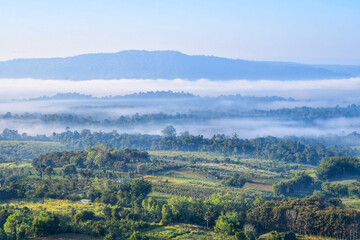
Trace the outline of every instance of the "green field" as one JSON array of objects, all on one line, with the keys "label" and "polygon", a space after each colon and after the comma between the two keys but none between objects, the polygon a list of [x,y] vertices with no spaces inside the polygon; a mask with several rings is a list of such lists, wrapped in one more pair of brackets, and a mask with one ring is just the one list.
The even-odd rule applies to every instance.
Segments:
[{"label": "green field", "polygon": [[211,239],[215,240],[219,239],[223,239],[221,235],[209,230],[205,228],[194,225],[186,224],[179,224],[175,225],[159,227],[144,232],[150,239],[157,240],[165,240],[169,239],[182,240],[204,240]]},{"label": "green field", "polygon": [[[275,179],[283,179],[300,171],[313,171],[316,167],[309,165],[292,163],[278,162],[271,160],[244,158],[240,156],[235,156],[210,152],[195,152],[173,151],[148,151],[154,158],[179,163],[189,164],[193,159],[198,166],[206,166],[210,168],[219,169],[231,172],[238,172],[248,176],[252,176],[258,180],[271,181]],[[224,163],[225,158],[234,163]],[[217,160],[220,163],[213,163]]]},{"label": "green field", "polygon": [[52,199],[30,199],[26,200],[18,200],[6,201],[0,204],[0,206],[5,206],[10,207],[16,209],[20,209],[26,207],[32,210],[36,211],[40,211],[45,210],[64,215],[71,215],[72,210],[76,210],[77,212],[82,211],[90,211],[90,210],[94,212],[96,216],[103,216],[103,209],[106,204],[98,203],[82,203],[79,201],[62,200]]},{"label": "green field", "polygon": [[[264,196],[272,196],[272,185],[282,180],[289,178],[298,172],[305,171],[310,173],[314,173],[314,167],[309,165],[299,164],[292,164],[276,162],[269,160],[242,158],[238,156],[230,156],[222,154],[207,152],[160,151],[148,151],[153,159],[160,160],[184,165],[181,170],[171,171],[166,171],[154,174],[154,176],[144,176],[148,179],[153,182],[153,195],[163,199],[167,197],[175,195],[196,196],[209,196],[214,193],[220,193],[225,194],[228,192],[235,196],[247,196],[251,197]],[[226,187],[223,180],[211,176],[215,173],[220,175],[225,179],[233,174],[237,173],[249,180],[243,188]],[[227,159],[227,164],[222,160]]]},{"label": "green field", "polygon": [[36,240],[99,240],[101,239],[97,238],[91,236],[80,234],[58,234],[53,236],[37,238]]}]

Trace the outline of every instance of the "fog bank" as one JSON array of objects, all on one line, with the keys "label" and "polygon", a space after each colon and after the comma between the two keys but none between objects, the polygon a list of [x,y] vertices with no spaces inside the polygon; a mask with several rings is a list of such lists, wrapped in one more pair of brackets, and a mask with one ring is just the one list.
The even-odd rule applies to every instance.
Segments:
[{"label": "fog bank", "polygon": [[109,80],[93,80],[77,82],[64,80],[13,79],[0,79],[1,86],[0,91],[0,99],[18,99],[43,96],[50,96],[60,92],[76,92],[84,94],[90,94],[97,97],[101,97],[111,95],[123,95],[137,92],[156,91],[166,91],[170,90],[178,92],[183,91],[202,96],[213,96],[233,94],[239,94],[259,96],[274,96],[291,97],[299,99],[322,99],[327,98],[332,99],[342,97],[348,99],[357,99],[357,93],[360,89],[360,78],[353,78],[349,79],[329,80],[297,81],[270,81],[266,80],[256,81],[241,80],[227,81],[210,81],[205,79],[201,79],[196,81],[190,81],[181,79],[171,80],[160,79],[158,80],[137,80],[131,79]]},{"label": "fog bank", "polygon": [[[85,128],[94,131],[110,132],[115,130],[119,133],[127,133],[132,134],[136,133],[161,135],[161,130],[166,126],[170,124],[176,128],[178,134],[187,131],[194,135],[202,135],[205,137],[211,137],[215,134],[224,134],[231,137],[235,132],[241,138],[250,138],[272,136],[278,137],[291,136],[304,136],[315,137],[330,134],[338,134],[343,135],[356,131],[360,132],[360,118],[341,118],[325,120],[318,120],[311,124],[309,124],[299,121],[286,121],[271,119],[254,118],[250,119],[238,118],[240,119],[221,119],[198,121],[174,121],[170,120],[157,123],[151,122],[142,124],[110,126],[82,126],[74,125],[69,127],[73,131],[80,131]],[[49,136],[54,132],[60,133],[66,130],[67,125],[59,124],[45,124],[39,121],[18,121],[0,120],[0,131],[6,128],[10,129],[17,130],[21,133],[27,133],[31,135],[44,134]]]}]

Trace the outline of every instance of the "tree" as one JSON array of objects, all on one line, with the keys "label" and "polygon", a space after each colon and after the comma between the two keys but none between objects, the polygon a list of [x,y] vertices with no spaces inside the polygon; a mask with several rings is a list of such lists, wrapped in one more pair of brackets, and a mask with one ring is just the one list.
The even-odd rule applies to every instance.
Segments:
[{"label": "tree", "polygon": [[141,201],[151,192],[152,188],[152,186],[150,182],[144,179],[136,179],[130,182],[130,194],[132,198],[133,199],[137,199],[140,201]]},{"label": "tree", "polygon": [[132,235],[130,236],[129,240],[141,240],[141,238],[142,240],[141,235],[139,231],[134,231]]},{"label": "tree", "polygon": [[103,212],[105,219],[110,220],[112,217],[112,209],[110,207],[106,206],[105,206],[103,210]]},{"label": "tree", "polygon": [[46,168],[46,166],[42,164],[35,166],[35,168],[39,175],[42,180],[43,176],[43,175]]},{"label": "tree", "polygon": [[54,171],[54,170],[51,166],[47,166],[44,171],[45,175],[47,175],[50,180],[51,180],[51,176],[53,175]]},{"label": "tree", "polygon": [[282,240],[282,238],[280,234],[276,231],[271,231],[269,235],[266,239],[267,240]]},{"label": "tree", "polygon": [[144,164],[138,164],[137,167],[137,172],[140,174],[145,174],[146,172],[146,165]]},{"label": "tree", "polygon": [[235,235],[235,240],[247,240],[246,234],[243,232],[236,232]]},{"label": "tree", "polygon": [[161,132],[163,136],[163,137],[167,138],[176,137],[176,129],[171,125],[169,125],[165,127]]},{"label": "tree", "polygon": [[346,176],[355,176],[353,175],[359,176],[360,174],[360,160],[359,158],[347,157],[333,157],[322,160],[320,164],[317,168],[317,174],[319,178],[324,180],[329,179]]},{"label": "tree", "polygon": [[209,228],[209,223],[213,221],[216,215],[217,218],[217,215],[216,206],[213,204],[209,202],[208,201],[205,205],[204,203],[204,219],[206,222],[207,228]]},{"label": "tree", "polygon": [[132,235],[130,236],[129,240],[147,240],[148,238],[149,237],[143,236],[141,235],[139,231],[134,231]]},{"label": "tree", "polygon": [[245,233],[247,240],[256,240],[257,238],[256,234],[252,231],[245,231]]},{"label": "tree", "polygon": [[95,216],[93,212],[89,211],[84,211],[77,213],[74,217],[74,219],[76,223],[80,223],[85,222],[89,220],[93,220]]},{"label": "tree", "polygon": [[265,200],[263,197],[264,196],[260,196],[258,197],[254,200],[253,204],[255,207],[259,206],[266,201]]},{"label": "tree", "polygon": [[6,240],[7,238],[7,237],[3,229],[1,227],[0,230],[0,240]]},{"label": "tree", "polygon": [[24,217],[20,214],[19,213],[15,213],[15,214],[10,215],[7,219],[3,227],[6,234],[10,239],[13,239],[17,238],[20,226],[23,221]]},{"label": "tree", "polygon": [[229,212],[224,215],[222,215],[216,220],[216,224],[214,228],[215,231],[221,233],[223,233],[227,235],[233,235],[236,231],[237,230],[241,229],[244,223],[244,219],[239,216],[238,213],[234,212]]},{"label": "tree", "polygon": [[240,187],[238,188],[244,187],[242,186],[246,183],[246,179],[242,177],[237,173],[232,176],[232,177],[228,179],[226,183],[227,183],[227,185],[235,187]]},{"label": "tree", "polygon": [[77,172],[77,170],[75,166],[76,165],[68,164],[70,165],[65,165],[63,169],[63,174],[64,176],[68,176],[74,174],[78,173]]},{"label": "tree", "polygon": [[231,235],[233,232],[233,228],[231,224],[232,223],[227,222],[224,218],[218,218],[220,219],[216,220],[216,224],[214,228],[215,231],[221,233],[225,234],[226,235]]},{"label": "tree", "polygon": [[295,234],[296,233],[290,232],[286,233],[285,232],[284,239],[285,240],[297,240],[297,238]]},{"label": "tree", "polygon": [[109,150],[106,145],[104,145],[99,148],[95,157],[94,162],[97,166],[98,164],[99,169],[102,169],[106,163],[107,162]]},{"label": "tree", "polygon": [[58,230],[59,225],[59,221],[56,215],[53,213],[46,211],[41,211],[33,220],[32,224],[32,228],[34,235],[38,237],[41,236],[45,236],[56,233]]},{"label": "tree", "polygon": [[116,234],[113,232],[109,232],[104,238],[104,240],[116,240]]},{"label": "tree", "polygon": [[161,215],[162,213],[161,222],[159,222],[163,225],[166,225],[172,222],[172,212],[169,206],[165,204],[165,205],[162,206],[162,210]]}]

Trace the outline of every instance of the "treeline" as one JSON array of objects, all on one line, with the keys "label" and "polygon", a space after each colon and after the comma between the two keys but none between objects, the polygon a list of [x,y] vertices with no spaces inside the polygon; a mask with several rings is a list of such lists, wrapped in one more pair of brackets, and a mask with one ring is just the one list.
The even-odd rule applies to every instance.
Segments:
[{"label": "treeline", "polygon": [[[107,96],[99,98],[100,97],[95,97],[91,95],[87,95],[73,92],[72,94],[71,92],[65,93],[58,93],[55,95],[50,97],[46,96],[35,98],[31,98],[27,100],[22,100],[25,101],[48,100],[60,100],[83,99],[136,99],[141,99],[145,98],[146,99],[151,98],[149,99],[164,98],[176,98],[174,99],[183,98],[197,98],[199,97],[190,93],[181,91],[182,92],[175,92],[168,90],[170,91],[152,91],[135,93],[131,94],[111,96]],[[282,99],[283,98],[277,97],[278,99]]]},{"label": "treeline", "polygon": [[279,161],[298,163],[316,165],[324,158],[335,156],[349,155],[353,155],[357,154],[357,150],[345,147],[335,147],[327,148],[321,144],[314,146],[302,144],[299,142],[288,141],[273,137],[258,138],[247,140],[240,139],[236,137],[228,138],[224,135],[216,135],[212,138],[205,138],[201,136],[186,135],[178,138],[174,137],[166,137],[158,142],[154,142],[151,149],[158,150],[194,151],[215,152],[248,156],[255,158],[268,159]]},{"label": "treeline", "polygon": [[359,181],[347,185],[338,183],[332,183],[327,181],[345,178],[360,178],[360,159],[351,157],[332,157],[323,160],[317,168],[316,173],[317,178],[314,178],[303,172],[296,175],[291,179],[282,181],[274,185],[273,188],[274,194],[278,196],[295,197],[305,197],[313,194],[325,197],[353,197],[360,198],[360,185]]},{"label": "treeline", "polygon": [[348,239],[358,239],[360,234],[359,229],[360,212],[349,209],[347,209],[342,205],[340,200],[334,199],[329,200],[313,196],[313,197],[302,199],[274,201],[267,201],[263,204],[249,211],[247,215],[247,221],[254,226],[255,229],[260,232],[267,232],[275,229],[278,231],[292,231],[306,235],[314,235],[321,236],[325,238]]},{"label": "treeline", "polygon": [[28,159],[32,159],[40,154],[43,154],[52,151],[58,151],[65,150],[65,146],[60,143],[54,142],[47,142],[15,141],[0,141],[0,162],[4,162],[8,161],[13,162],[19,160]]},{"label": "treeline", "polygon": [[186,133],[179,137],[170,134],[164,137],[153,135],[140,135],[117,134],[116,132],[108,133],[100,133],[83,130],[81,133],[68,131],[60,134],[54,134],[53,139],[61,142],[69,147],[73,147],[80,149],[87,145],[96,145],[104,142],[108,143],[110,147],[124,148],[128,147],[149,150],[195,151],[212,152],[241,155],[249,157],[275,160],[281,161],[317,165],[324,158],[335,156],[350,155],[354,155],[359,154],[357,150],[352,148],[335,146],[328,148],[321,144],[314,146],[301,144],[300,142],[288,141],[273,137],[249,139],[241,139],[236,136],[230,138],[219,134],[215,135],[211,138],[205,138],[201,135],[195,136]]},{"label": "treeline", "polygon": [[93,147],[87,147],[85,152],[81,151],[76,151],[50,152],[46,154],[40,155],[32,160],[32,166],[40,172],[44,171],[48,167],[56,168],[63,167],[67,165],[73,166],[77,168],[98,169],[109,169],[119,171],[126,171],[127,168],[126,163],[134,163],[149,162],[149,154],[145,151],[141,151],[134,149],[126,149],[120,150],[116,148],[114,149],[108,148],[107,145],[98,145]]},{"label": "treeline", "polygon": [[26,133],[20,134],[17,130],[13,130],[6,128],[0,134],[0,141],[51,141],[51,138],[45,135],[41,135],[31,136]]},{"label": "treeline", "polygon": [[352,104],[346,107],[328,107],[318,108],[306,107],[286,108],[271,110],[253,110],[245,112],[240,110],[218,111],[204,111],[194,110],[189,113],[179,113],[173,114],[159,113],[141,114],[137,113],[133,115],[125,115],[115,118],[101,118],[90,116],[86,116],[71,114],[49,114],[35,113],[13,114],[10,112],[0,115],[0,119],[11,120],[20,120],[24,121],[31,120],[36,120],[46,124],[59,124],[73,126],[130,126],[138,124],[151,123],[156,122],[160,123],[172,121],[200,121],[216,119],[239,118],[267,118],[285,120],[295,120],[307,122],[311,122],[315,120],[324,120],[338,118],[352,118],[360,116],[360,106]]},{"label": "treeline", "polygon": [[[321,144],[311,145],[304,144],[297,141],[286,140],[279,138],[269,137],[250,139],[241,139],[235,135],[230,138],[219,134],[215,135],[211,138],[205,138],[201,135],[195,136],[185,133],[178,137],[175,137],[174,128],[172,133],[163,132],[164,137],[156,135],[132,134],[119,134],[115,131],[109,133],[99,132],[91,132],[90,130],[74,131],[68,131],[61,133],[55,133],[46,140],[50,141],[59,142],[65,145],[65,148],[69,150],[84,150],[86,146],[95,146],[106,142],[110,148],[116,148],[120,149],[129,148],[135,148],[143,150],[162,150],[185,151],[192,151],[215,152],[229,154],[234,154],[239,156],[274,160],[287,162],[317,165],[324,158],[339,156],[354,156],[358,155],[358,150],[353,148],[337,146],[327,147]],[[8,130],[4,131],[8,136],[10,132],[15,136],[14,139],[22,137],[16,131]]]},{"label": "treeline", "polygon": [[321,163],[317,168],[317,175],[318,175],[320,179],[334,179],[344,177],[350,177],[359,176],[360,178],[360,160],[359,158],[349,157],[334,157],[332,158],[324,159]]},{"label": "treeline", "polygon": [[95,97],[91,95],[87,95],[78,93],[58,93],[55,95],[50,97],[46,96],[35,98],[26,99],[21,101],[51,100],[82,99],[144,99],[172,99],[191,98],[192,100],[197,99],[216,100],[250,100],[256,102],[282,101],[296,101],[292,98],[288,98],[288,99],[276,96],[266,96],[262,97],[248,96],[243,96],[239,94],[233,95],[224,95],[213,97],[201,97],[188,92],[174,92],[170,90],[168,91],[151,91],[134,93],[130,94],[122,95],[100,97]]},{"label": "treeline", "polygon": [[270,110],[253,110],[246,114],[249,117],[273,118],[284,119],[298,120],[307,121],[322,120],[336,118],[352,118],[360,116],[360,106],[353,104],[346,107],[335,106],[337,107],[322,107],[318,108],[306,107],[285,108]]}]

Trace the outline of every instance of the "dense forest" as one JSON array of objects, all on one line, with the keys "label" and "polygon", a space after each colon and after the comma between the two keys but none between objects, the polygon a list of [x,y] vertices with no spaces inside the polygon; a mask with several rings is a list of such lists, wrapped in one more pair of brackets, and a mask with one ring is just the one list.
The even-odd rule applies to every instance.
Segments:
[{"label": "dense forest", "polygon": [[[106,143],[109,147],[122,149],[125,148],[136,148],[144,150],[159,150],[190,151],[215,152],[230,154],[234,154],[245,157],[248,156],[258,158],[289,162],[317,165],[323,158],[347,155],[354,156],[358,154],[358,150],[351,148],[338,146],[326,147],[319,142],[315,145],[305,144],[298,141],[284,139],[272,137],[249,139],[241,139],[236,135],[230,138],[219,134],[215,135],[211,138],[205,138],[201,135],[197,136],[190,135],[189,133],[183,133],[178,138],[176,135],[176,129],[171,126],[167,126],[163,131],[163,136],[154,135],[132,134],[119,134],[116,132],[105,133],[101,132],[92,132],[89,130],[84,130],[80,132],[74,131],[67,131],[59,134],[55,133],[50,137],[42,136],[29,136],[25,134],[20,135],[17,131],[5,129],[0,136],[1,140],[40,140],[59,142],[65,145],[66,149],[77,150],[84,150],[86,146],[94,146],[99,144]],[[7,145],[2,147],[6,149]]]}]

